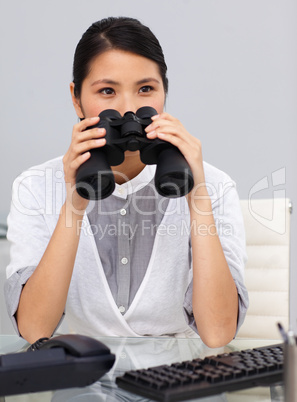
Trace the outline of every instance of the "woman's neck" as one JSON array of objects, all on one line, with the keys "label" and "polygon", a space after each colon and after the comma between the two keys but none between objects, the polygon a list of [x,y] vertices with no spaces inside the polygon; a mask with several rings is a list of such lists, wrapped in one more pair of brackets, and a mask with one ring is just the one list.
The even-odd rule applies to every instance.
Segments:
[{"label": "woman's neck", "polygon": [[135,152],[131,152],[127,151],[129,152],[125,152],[125,159],[123,163],[117,166],[113,166],[111,167],[115,177],[115,182],[120,185],[128,181],[133,179],[135,177],[142,171],[145,166],[140,160],[139,151]]}]

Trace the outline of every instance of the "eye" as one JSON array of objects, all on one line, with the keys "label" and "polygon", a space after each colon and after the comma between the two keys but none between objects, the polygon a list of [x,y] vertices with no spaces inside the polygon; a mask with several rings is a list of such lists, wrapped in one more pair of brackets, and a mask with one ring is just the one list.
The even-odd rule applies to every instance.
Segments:
[{"label": "eye", "polygon": [[148,85],[141,87],[139,91],[141,93],[147,93],[153,90],[153,87]]},{"label": "eye", "polygon": [[99,92],[105,95],[110,95],[114,94],[114,90],[111,88],[103,88],[102,90],[101,88]]}]

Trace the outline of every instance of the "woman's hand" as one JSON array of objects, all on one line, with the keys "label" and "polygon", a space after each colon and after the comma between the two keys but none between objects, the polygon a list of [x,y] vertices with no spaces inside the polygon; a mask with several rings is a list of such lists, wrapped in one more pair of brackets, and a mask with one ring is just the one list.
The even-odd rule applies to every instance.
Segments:
[{"label": "woman's hand", "polygon": [[85,210],[89,201],[83,198],[77,193],[75,185],[76,185],[76,176],[78,168],[92,156],[89,151],[95,148],[99,148],[105,145],[106,141],[104,137],[106,133],[105,128],[94,128],[87,130],[87,128],[99,122],[99,117],[94,117],[85,119],[73,126],[72,139],[69,149],[63,157],[64,173],[66,188],[66,201],[72,205],[74,212],[82,214]]},{"label": "woman's hand", "polygon": [[159,115],[151,116],[153,121],[145,130],[147,134],[147,138],[151,139],[158,138],[169,142],[178,148],[184,156],[188,163],[192,171],[194,178],[194,188],[200,183],[204,183],[205,181],[203,166],[202,149],[200,140],[194,137],[187,131],[179,120],[166,113],[163,113]]}]

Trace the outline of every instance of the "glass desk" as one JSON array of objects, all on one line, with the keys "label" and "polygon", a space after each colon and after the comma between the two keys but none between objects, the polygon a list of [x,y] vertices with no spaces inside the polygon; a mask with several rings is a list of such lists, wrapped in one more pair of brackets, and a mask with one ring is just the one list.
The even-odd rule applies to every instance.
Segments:
[{"label": "glass desk", "polygon": [[[96,383],[84,388],[74,388],[63,390],[5,397],[0,398],[0,402],[79,402],[83,401],[90,402],[115,402],[119,401],[132,402],[149,401],[148,399],[132,394],[117,387],[114,379],[128,370],[144,368],[187,360],[227,352],[275,344],[280,342],[273,340],[258,340],[236,339],[223,348],[212,349],[208,348],[198,339],[170,338],[166,337],[154,338],[121,338],[105,337],[97,339],[107,345],[116,356],[116,361],[112,369]],[[218,395],[214,397],[195,399],[190,401],[211,402],[258,402],[279,402],[284,401],[283,394],[283,387],[278,385],[270,387],[260,387]],[[11,353],[25,349],[28,345],[24,340],[12,335],[1,335],[0,340],[0,354]]]}]

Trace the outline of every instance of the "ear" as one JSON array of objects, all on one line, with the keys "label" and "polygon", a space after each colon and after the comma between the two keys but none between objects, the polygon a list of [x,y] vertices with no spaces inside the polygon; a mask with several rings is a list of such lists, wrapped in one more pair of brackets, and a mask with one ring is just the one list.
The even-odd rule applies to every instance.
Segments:
[{"label": "ear", "polygon": [[79,118],[83,118],[85,117],[84,115],[81,107],[80,100],[75,96],[74,91],[75,84],[72,81],[70,84],[70,89],[72,100],[73,105],[75,109],[76,113]]}]

